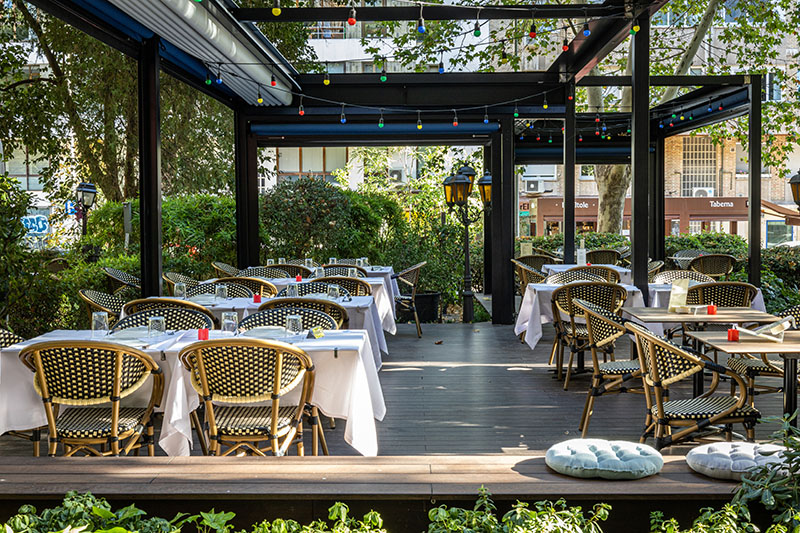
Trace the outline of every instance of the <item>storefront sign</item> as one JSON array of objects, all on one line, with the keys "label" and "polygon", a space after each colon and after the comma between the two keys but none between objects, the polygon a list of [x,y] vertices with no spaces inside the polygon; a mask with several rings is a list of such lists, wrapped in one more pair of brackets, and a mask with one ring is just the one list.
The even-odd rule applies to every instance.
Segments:
[{"label": "storefront sign", "polygon": [[49,219],[43,215],[32,215],[30,216],[25,216],[20,219],[30,235],[42,235],[49,232]]}]

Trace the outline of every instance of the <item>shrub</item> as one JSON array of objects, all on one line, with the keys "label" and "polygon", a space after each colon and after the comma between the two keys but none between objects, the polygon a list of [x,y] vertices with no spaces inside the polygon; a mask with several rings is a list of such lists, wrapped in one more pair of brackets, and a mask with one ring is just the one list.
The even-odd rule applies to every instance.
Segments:
[{"label": "shrub", "polygon": [[[580,240],[583,239],[587,250],[604,249],[617,248],[630,245],[630,241],[627,236],[614,233],[587,232],[576,234],[576,247],[580,246]],[[520,252],[519,244],[523,242],[529,242],[535,247],[550,251],[554,251],[563,246],[564,240],[564,236],[562,232],[557,234],[545,236],[525,236],[516,238],[515,252],[518,256]]]},{"label": "shrub", "polygon": [[779,246],[762,250],[762,268],[767,269],[774,273],[777,277],[781,279],[788,288],[795,290],[800,286],[800,248]]},{"label": "shrub", "polygon": [[672,256],[679,250],[690,249],[702,250],[711,253],[724,253],[739,257],[747,256],[748,250],[747,242],[741,237],[737,235],[720,232],[700,232],[702,233],[690,234],[670,235],[665,237],[665,251],[667,257]]},{"label": "shrub", "polygon": [[[679,523],[674,518],[665,520],[662,513],[658,512],[651,513],[651,532],[668,533],[705,533],[709,532],[724,533],[757,533],[760,529],[750,522],[750,513],[746,506],[739,504],[725,504],[722,509],[705,508],[700,510],[701,514],[693,523],[691,529],[681,529]],[[779,525],[772,525],[766,533],[785,533],[786,529]]]},{"label": "shrub", "polygon": [[[794,285],[785,283],[783,279],[770,270],[762,269],[761,276],[761,283],[760,287],[764,296],[766,311],[773,314],[786,309],[794,305],[800,304],[800,294]],[[746,270],[741,270],[730,275],[730,280],[748,282],[748,276]]]}]

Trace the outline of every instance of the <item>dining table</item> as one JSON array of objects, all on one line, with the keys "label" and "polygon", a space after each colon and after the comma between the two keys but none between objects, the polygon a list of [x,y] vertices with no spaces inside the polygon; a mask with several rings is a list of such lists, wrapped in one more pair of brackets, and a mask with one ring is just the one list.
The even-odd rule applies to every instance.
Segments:
[{"label": "dining table", "polygon": [[[55,330],[0,350],[0,434],[14,430],[21,431],[46,425],[47,421],[41,398],[35,391],[32,372],[20,361],[19,355],[23,348],[39,342],[62,340],[100,340],[117,343],[142,350],[155,360],[163,372],[165,381],[164,394],[158,411],[164,413],[158,444],[169,455],[189,455],[192,448],[191,412],[199,406],[199,397],[190,384],[189,373],[179,361],[178,355],[183,348],[198,341],[198,330],[172,331],[158,337],[148,337],[147,328],[132,328],[114,334],[98,335],[86,330]],[[387,412],[368,333],[361,329],[324,331],[322,338],[307,338],[303,335],[281,339],[305,350],[314,363],[316,374],[312,402],[326,416],[345,420],[344,440],[362,455],[377,456],[378,446],[375,420],[382,420]],[[123,400],[123,405],[145,406],[150,398],[151,388],[147,384]],[[209,332],[209,339],[232,338],[233,333],[214,330]],[[293,401],[292,395],[286,395],[285,401]],[[299,389],[293,393],[299,398]]]},{"label": "dining table", "polygon": [[[740,333],[738,341],[729,341],[726,331],[703,331],[687,332],[687,335],[699,342],[715,350],[731,355],[741,354],[774,355],[781,357],[784,361],[783,392],[783,412],[786,417],[794,414],[797,409],[797,361],[800,356],[800,330],[785,331],[781,342],[777,342],[763,338],[746,335]],[[797,427],[798,422],[796,417],[791,423]]]},{"label": "dining table", "polygon": [[[616,265],[604,264],[594,264],[593,262],[592,266],[600,266],[610,268],[618,272],[620,276],[620,284],[629,285],[632,283],[631,270],[628,268]],[[546,264],[542,266],[542,271],[547,275],[563,272],[583,265],[573,264],[566,264],[560,263],[558,264]]]}]

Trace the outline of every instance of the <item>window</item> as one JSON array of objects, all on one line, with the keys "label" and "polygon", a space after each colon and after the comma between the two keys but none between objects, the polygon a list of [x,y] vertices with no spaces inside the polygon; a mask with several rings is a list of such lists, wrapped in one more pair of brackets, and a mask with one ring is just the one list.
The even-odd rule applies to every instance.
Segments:
[{"label": "window", "polygon": [[699,196],[714,196],[716,192],[716,181],[717,167],[716,148],[708,137],[686,136],[683,140],[683,154],[681,184],[682,196],[686,197]]},{"label": "window", "polygon": [[781,87],[782,81],[782,73],[778,72],[774,72],[766,74],[766,82],[762,96],[762,101],[767,101],[780,102],[782,98],[782,91]]},{"label": "window", "polygon": [[[747,179],[749,176],[749,170],[748,159],[749,155],[741,143],[736,143],[736,175],[737,179]],[[771,175],[770,167],[764,165],[762,160],[761,178],[765,179],[769,179]]]},{"label": "window", "polygon": [[781,221],[767,221],[766,224],[767,228],[766,237],[766,247],[773,247],[779,244],[793,240],[793,226],[788,225]]},{"label": "window", "polygon": [[18,179],[20,189],[30,191],[39,191],[43,190],[43,183],[41,179],[42,170],[47,167],[48,163],[46,160],[37,160],[35,156],[29,155],[26,149],[14,151],[11,158],[6,164],[6,170],[9,176]]},{"label": "window", "polygon": [[294,181],[302,177],[312,177],[336,183],[333,171],[345,167],[347,163],[347,148],[343,147],[328,148],[324,147],[289,147],[277,149],[277,160],[276,169],[278,176],[278,184],[287,180]]}]

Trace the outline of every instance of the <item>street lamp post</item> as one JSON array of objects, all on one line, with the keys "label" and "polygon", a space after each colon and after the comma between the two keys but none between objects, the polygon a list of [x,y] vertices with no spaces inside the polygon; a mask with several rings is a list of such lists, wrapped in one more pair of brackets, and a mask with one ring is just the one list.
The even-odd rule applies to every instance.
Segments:
[{"label": "street lamp post", "polygon": [[491,263],[490,259],[492,238],[491,233],[492,229],[491,220],[491,195],[492,177],[487,171],[477,182],[482,203],[484,207],[484,263],[483,267],[484,275],[484,295],[491,294]]},{"label": "street lamp post", "polygon": [[97,190],[94,184],[83,182],[78,185],[76,192],[76,209],[82,222],[82,235],[85,235],[87,231],[87,223],[88,213],[95,201]]},{"label": "street lamp post", "polygon": [[789,183],[794,202],[798,205],[798,210],[800,210],[800,170],[799,172],[790,178]]}]

